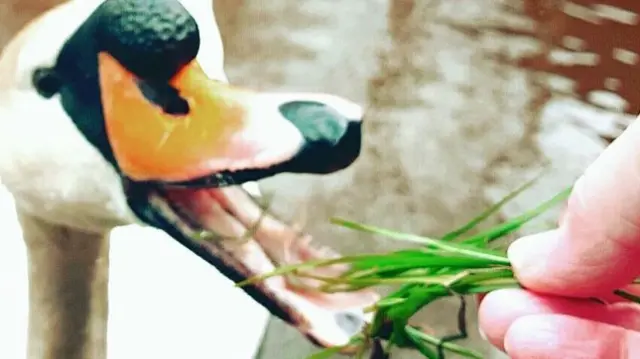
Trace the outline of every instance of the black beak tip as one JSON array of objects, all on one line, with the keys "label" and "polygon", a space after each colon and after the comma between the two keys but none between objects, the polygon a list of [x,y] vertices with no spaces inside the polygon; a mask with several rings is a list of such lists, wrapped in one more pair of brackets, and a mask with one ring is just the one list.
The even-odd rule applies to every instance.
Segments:
[{"label": "black beak tip", "polygon": [[350,114],[339,111],[337,107],[330,104],[313,101],[290,101],[279,106],[280,113],[298,129],[304,138],[305,142],[298,154],[288,163],[286,171],[295,173],[328,174],[344,169],[356,161],[361,152],[362,134],[362,118],[352,118]]}]

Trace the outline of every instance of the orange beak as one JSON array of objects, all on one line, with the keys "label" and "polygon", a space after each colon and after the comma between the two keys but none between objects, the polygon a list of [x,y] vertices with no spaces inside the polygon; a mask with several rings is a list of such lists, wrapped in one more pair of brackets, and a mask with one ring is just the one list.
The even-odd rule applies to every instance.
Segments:
[{"label": "orange beak", "polygon": [[[264,111],[265,104],[258,93],[236,88],[222,82],[211,80],[195,61],[182,68],[169,83],[187,103],[189,108],[185,115],[175,115],[167,113],[159,106],[147,99],[138,85],[139,80],[110,55],[104,52],[99,54],[99,68],[105,126],[115,157],[122,172],[132,180],[172,182],[185,181],[225,171],[265,168],[284,161],[294,156],[304,141],[297,128],[275,111]],[[261,113],[257,116],[258,107]]]}]

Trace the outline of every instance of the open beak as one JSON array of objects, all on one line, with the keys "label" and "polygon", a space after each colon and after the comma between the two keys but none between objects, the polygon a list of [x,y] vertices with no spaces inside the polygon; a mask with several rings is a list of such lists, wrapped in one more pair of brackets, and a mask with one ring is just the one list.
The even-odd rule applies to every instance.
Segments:
[{"label": "open beak", "polygon": [[[130,206],[140,219],[166,232],[236,283],[273,271],[275,267],[337,256],[332,250],[313,247],[310,235],[268,213],[242,185],[283,172],[328,173],[344,168],[357,158],[360,148],[360,122],[362,115],[359,107],[343,99],[323,94],[280,94],[260,93],[237,88],[208,78],[195,60],[185,66],[166,84],[156,83],[137,78],[107,53],[99,53],[99,74],[106,131],[116,160],[123,177]],[[375,303],[379,296],[369,291],[329,294],[320,291],[316,282],[285,277],[273,277],[242,288],[275,315],[297,328],[315,343],[325,347],[344,345],[371,319],[362,309]],[[336,276],[350,268],[336,266],[317,270],[318,276]]]}]

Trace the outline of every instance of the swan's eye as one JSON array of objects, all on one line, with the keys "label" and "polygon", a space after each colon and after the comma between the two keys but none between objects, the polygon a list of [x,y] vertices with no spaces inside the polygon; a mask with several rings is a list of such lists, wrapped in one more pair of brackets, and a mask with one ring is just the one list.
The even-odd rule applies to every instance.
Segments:
[{"label": "swan's eye", "polygon": [[40,95],[46,98],[50,98],[56,94],[60,89],[62,85],[62,81],[54,69],[50,68],[41,68],[43,67],[35,69],[32,75],[32,83],[35,88]]}]

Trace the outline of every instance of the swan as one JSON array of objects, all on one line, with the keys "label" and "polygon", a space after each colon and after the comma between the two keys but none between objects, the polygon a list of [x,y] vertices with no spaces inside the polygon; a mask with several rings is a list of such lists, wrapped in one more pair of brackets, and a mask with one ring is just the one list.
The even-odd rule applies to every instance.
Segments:
[{"label": "swan", "polygon": [[[362,134],[363,108],[349,100],[324,93],[260,92],[229,85],[224,73],[222,44],[211,4],[197,0],[71,0],[49,10],[25,26],[3,50],[0,59],[0,180],[12,195],[27,251],[29,264],[29,312],[27,357],[35,359],[106,358],[107,287],[101,270],[110,232],[124,225],[138,225],[159,229],[235,283],[273,270],[276,266],[338,255],[333,250],[313,246],[310,235],[268,213],[261,204],[255,182],[284,173],[320,175],[334,173],[351,165],[359,157]],[[320,293],[312,281],[275,277],[241,288],[254,301],[295,328],[315,344],[325,347],[344,344],[372,318],[362,310],[379,298],[370,291],[336,294]],[[323,268],[323,275],[337,275],[344,267]]]}]

